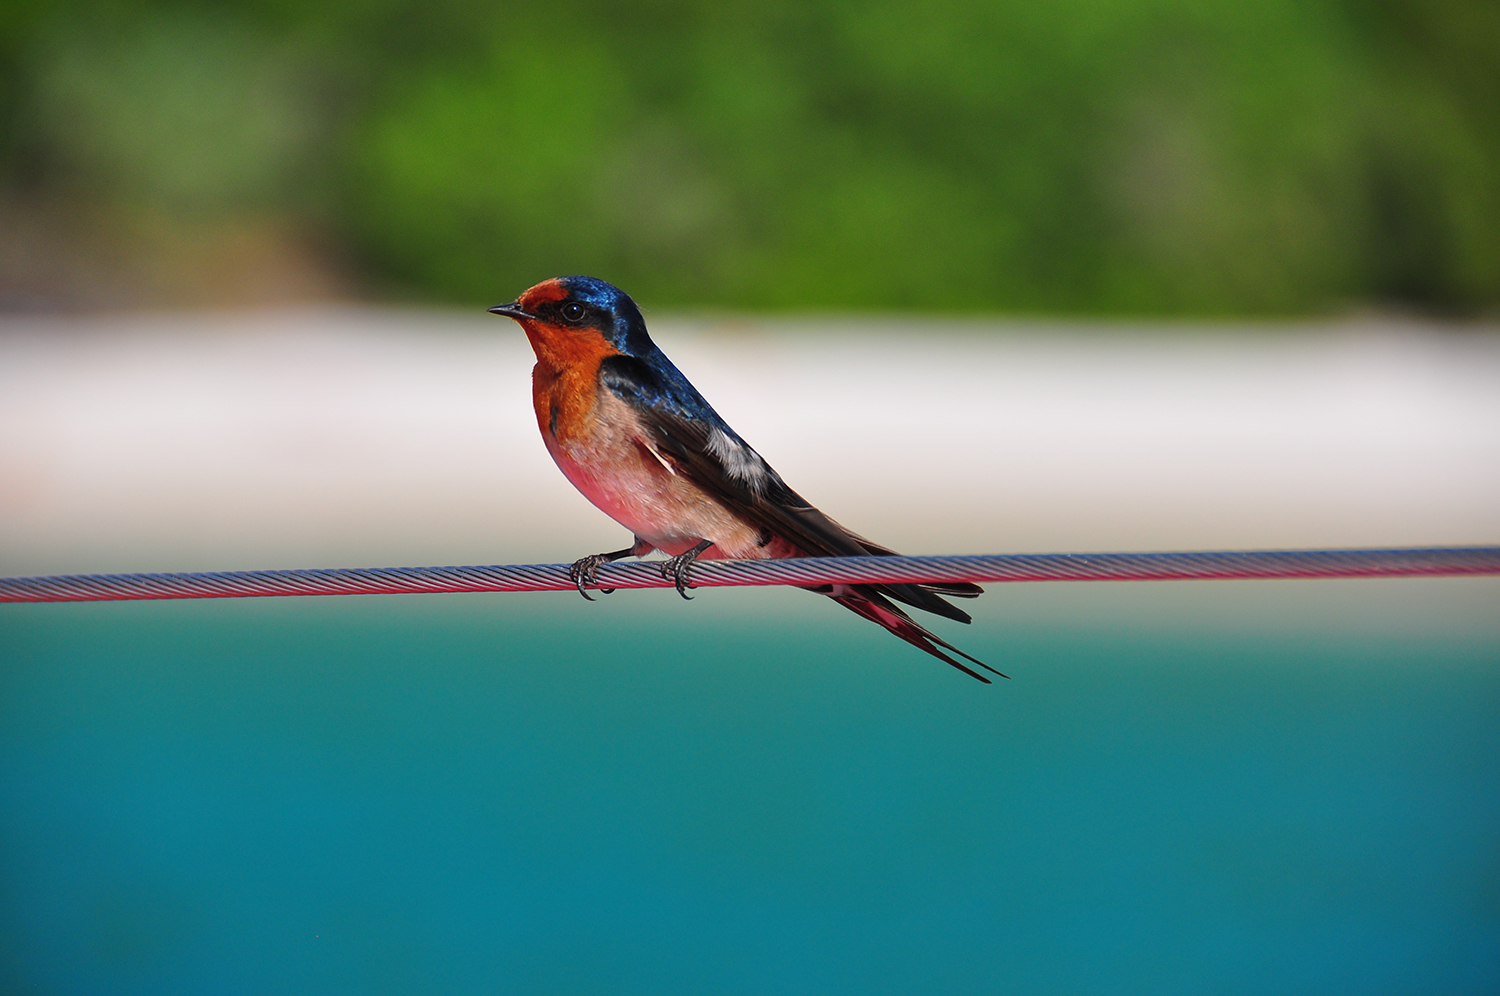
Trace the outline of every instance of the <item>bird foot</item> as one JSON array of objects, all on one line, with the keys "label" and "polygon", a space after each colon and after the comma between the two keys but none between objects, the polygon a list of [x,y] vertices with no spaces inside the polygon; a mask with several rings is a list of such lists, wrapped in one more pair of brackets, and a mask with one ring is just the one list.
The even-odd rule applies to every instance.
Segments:
[{"label": "bird foot", "polygon": [[695,547],[681,554],[674,556],[663,562],[660,569],[663,577],[674,582],[676,589],[680,596],[686,600],[691,600],[691,596],[686,593],[686,589],[692,587],[690,576],[691,565],[703,552],[713,545],[711,540],[704,540]]},{"label": "bird foot", "polygon": [[586,589],[590,587],[596,588],[601,594],[612,594],[616,589],[599,587],[597,581],[598,568],[605,563],[609,563],[618,558],[619,554],[593,554],[575,561],[569,569],[568,574],[580,593],[586,600],[595,601]]},{"label": "bird foot", "polygon": [[652,551],[652,545],[637,536],[632,546],[621,550],[587,556],[576,561],[569,568],[568,575],[581,595],[587,600],[594,601],[586,589],[590,587],[594,588],[603,594],[612,594],[615,588],[603,588],[598,586],[597,573],[600,566],[617,561],[625,557],[642,556]]}]

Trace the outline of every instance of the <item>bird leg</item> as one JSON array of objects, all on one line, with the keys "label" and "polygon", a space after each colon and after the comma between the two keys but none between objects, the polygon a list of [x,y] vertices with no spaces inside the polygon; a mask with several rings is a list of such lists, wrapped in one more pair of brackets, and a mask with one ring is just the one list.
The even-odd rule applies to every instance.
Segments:
[{"label": "bird leg", "polygon": [[697,558],[713,544],[712,540],[705,539],[691,549],[679,555],[670,558],[662,563],[661,572],[663,577],[673,581],[679,594],[686,600],[691,600],[691,596],[686,594],[686,588],[691,587],[690,578],[690,567]]},{"label": "bird leg", "polygon": [[603,594],[614,593],[614,588],[598,588],[597,581],[598,568],[605,563],[610,563],[629,556],[642,556],[653,549],[652,545],[635,536],[635,542],[632,547],[612,552],[589,555],[574,562],[568,570],[569,577],[575,584],[580,594],[588,601],[595,600],[586,592],[586,587],[596,587]]}]

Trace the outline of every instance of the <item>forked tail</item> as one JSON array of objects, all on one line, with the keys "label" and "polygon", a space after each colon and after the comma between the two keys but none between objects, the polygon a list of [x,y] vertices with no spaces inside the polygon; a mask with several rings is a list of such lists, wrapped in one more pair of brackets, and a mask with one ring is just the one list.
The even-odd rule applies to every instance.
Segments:
[{"label": "forked tail", "polygon": [[836,585],[823,592],[841,605],[884,628],[901,639],[983,682],[991,684],[991,680],[943,652],[947,650],[982,668],[1001,677],[1009,677],[957,648],[924,628],[888,599],[869,585]]}]

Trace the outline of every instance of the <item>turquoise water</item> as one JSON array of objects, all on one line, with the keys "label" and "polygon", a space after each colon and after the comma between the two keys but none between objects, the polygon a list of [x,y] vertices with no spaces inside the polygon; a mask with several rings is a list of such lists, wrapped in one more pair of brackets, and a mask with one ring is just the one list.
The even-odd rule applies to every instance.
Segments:
[{"label": "turquoise water", "polygon": [[690,606],[663,592],[622,592],[594,606],[563,595],[248,600],[188,603],[0,606],[0,991],[50,993],[1494,993],[1500,987],[1500,611],[1495,581],[1010,586],[981,601],[975,627],[941,631],[1015,677],[985,688],[803,592],[702,592]]}]

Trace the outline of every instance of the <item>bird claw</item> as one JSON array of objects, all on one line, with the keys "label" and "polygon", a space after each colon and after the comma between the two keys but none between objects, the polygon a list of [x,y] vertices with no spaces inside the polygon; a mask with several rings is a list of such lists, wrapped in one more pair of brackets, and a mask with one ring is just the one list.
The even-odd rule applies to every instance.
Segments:
[{"label": "bird claw", "polygon": [[692,600],[692,596],[686,594],[686,589],[693,587],[690,577],[691,566],[701,553],[713,544],[711,540],[704,540],[692,549],[668,559],[662,563],[660,570],[663,577],[674,582],[677,592],[685,600]]},{"label": "bird claw", "polygon": [[572,564],[568,572],[569,577],[574,583],[579,593],[588,601],[596,601],[585,588],[594,587],[602,594],[611,594],[616,589],[599,587],[597,581],[598,568],[605,563],[611,562],[611,555],[595,554],[580,559]]},{"label": "bird claw", "polygon": [[685,593],[687,588],[693,587],[690,580],[690,569],[693,558],[687,554],[683,554],[671,558],[663,562],[660,570],[663,577],[674,582],[677,592],[686,600],[692,600],[692,596]]}]

